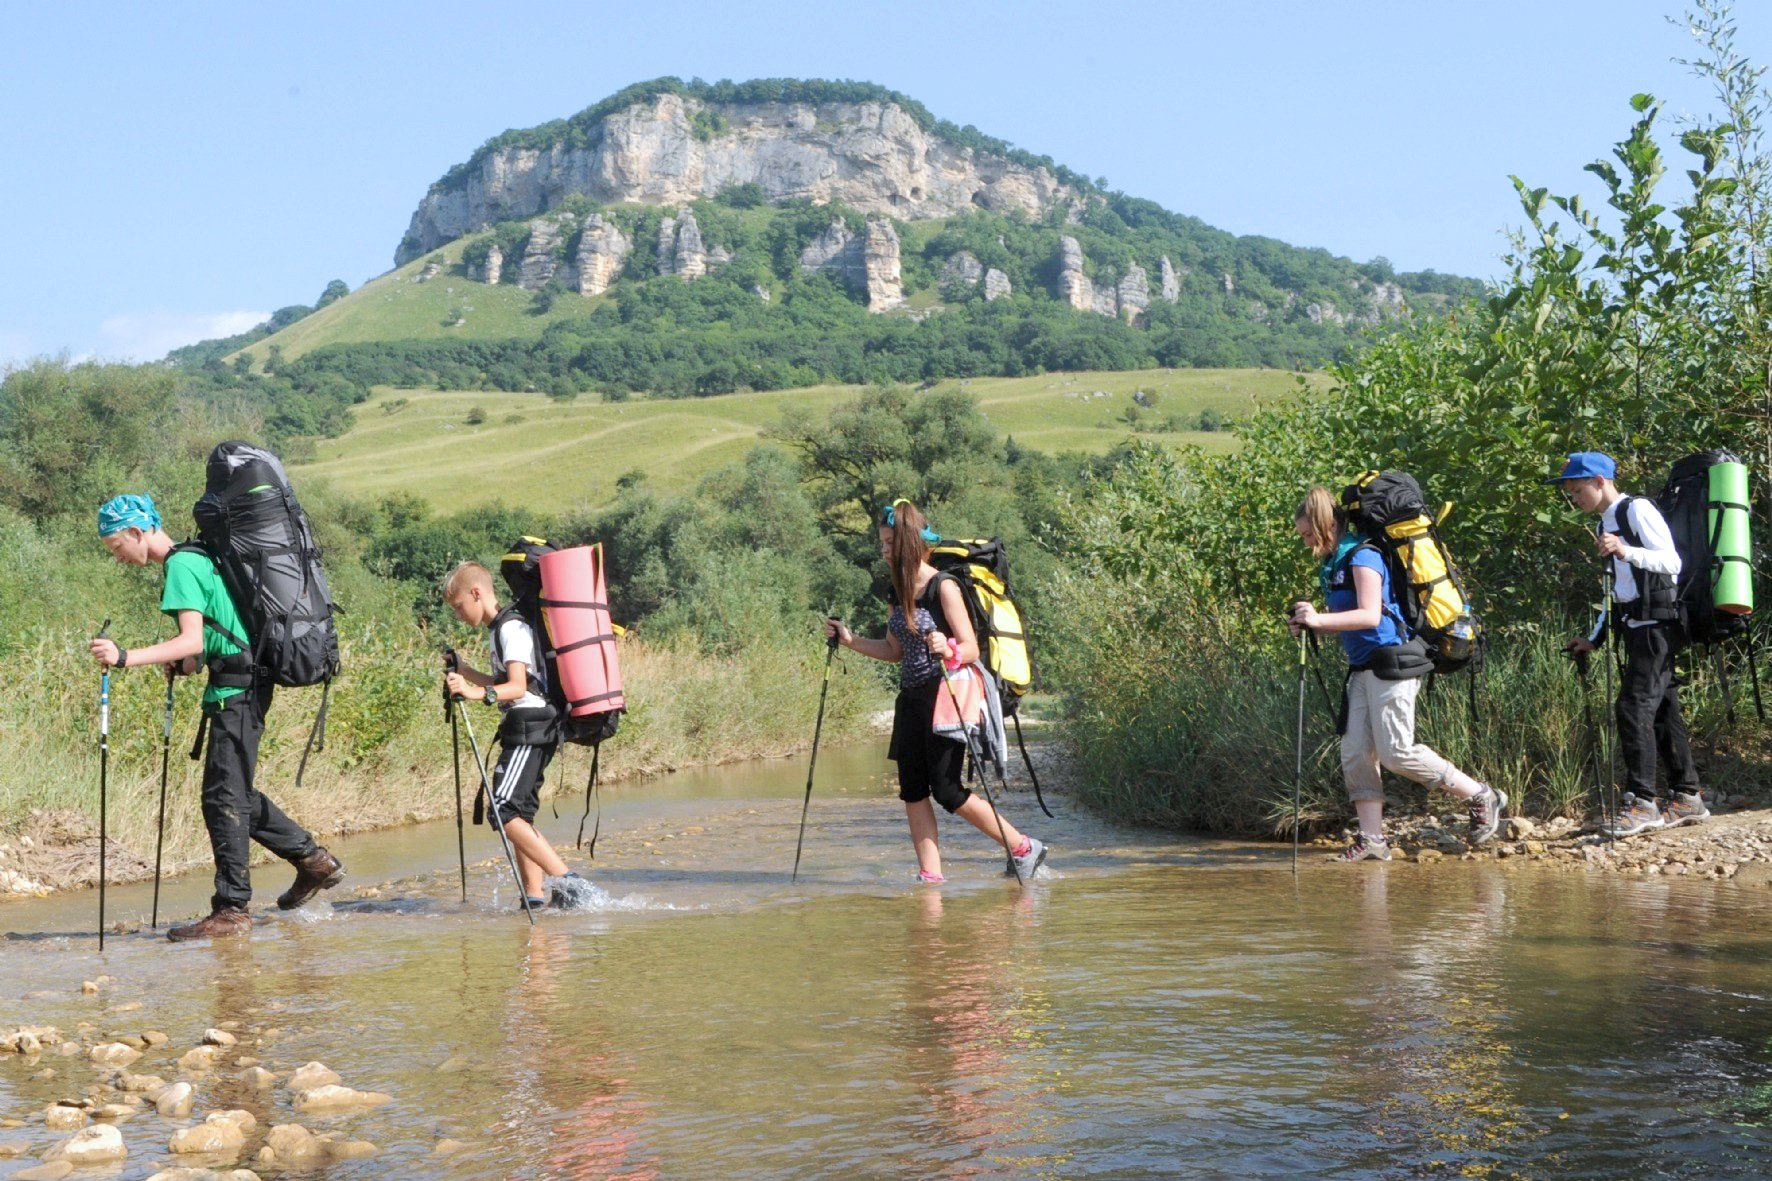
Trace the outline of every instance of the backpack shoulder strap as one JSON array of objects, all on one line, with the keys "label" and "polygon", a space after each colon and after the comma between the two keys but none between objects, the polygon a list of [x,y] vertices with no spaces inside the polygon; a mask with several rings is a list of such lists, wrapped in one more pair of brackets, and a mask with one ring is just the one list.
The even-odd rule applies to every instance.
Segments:
[{"label": "backpack shoulder strap", "polygon": [[1618,503],[1615,517],[1617,532],[1626,545],[1636,548],[1641,548],[1641,538],[1634,524],[1630,518],[1630,505],[1644,498],[1628,494],[1621,497]]},{"label": "backpack shoulder strap", "polygon": [[[245,654],[250,654],[251,646],[248,641],[207,614],[199,612],[204,625],[233,644]],[[207,547],[198,541],[190,540],[173,545],[172,554],[194,553],[205,557],[216,569],[219,577],[219,563]]]}]

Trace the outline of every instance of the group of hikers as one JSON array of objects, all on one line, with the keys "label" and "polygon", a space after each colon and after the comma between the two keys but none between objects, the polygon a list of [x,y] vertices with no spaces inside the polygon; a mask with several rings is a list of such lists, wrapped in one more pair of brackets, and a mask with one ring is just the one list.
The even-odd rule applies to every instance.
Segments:
[{"label": "group of hikers", "polygon": [[[265,591],[217,554],[248,528],[239,522],[200,543],[174,544],[150,496],[125,493],[106,502],[97,513],[100,538],[118,562],[165,567],[160,607],[177,629],[173,638],[130,650],[105,635],[90,641],[90,653],[105,669],[160,666],[168,678],[209,671],[202,706],[207,733],[201,808],[215,858],[215,887],[208,916],[167,930],[171,940],[238,935],[251,929],[250,844],[254,840],[295,866],[295,881],[276,901],[291,910],[342,881],[345,867],[258,788],[255,762],[275,684],[309,684],[336,669],[337,649],[268,660],[237,599]],[[1339,720],[1341,767],[1358,826],[1345,861],[1391,858],[1383,826],[1383,770],[1445,792],[1467,803],[1472,846],[1492,839],[1508,805],[1507,793],[1473,777],[1415,739],[1415,706],[1425,675],[1469,656],[1471,621],[1461,610],[1451,622],[1423,625],[1414,593],[1452,590],[1454,579],[1412,480],[1401,477],[1413,494],[1401,519],[1420,522],[1412,542],[1441,564],[1417,587],[1358,498],[1379,499],[1383,484],[1369,479],[1337,499],[1322,485],[1311,488],[1295,513],[1295,531],[1318,561],[1323,607],[1302,599],[1289,606],[1285,620],[1295,638],[1327,632],[1339,636],[1349,665]],[[1047,847],[965,786],[967,759],[994,745],[1001,774],[1002,677],[989,675],[984,648],[1000,639],[964,595],[962,579],[931,561],[941,540],[916,505],[902,498],[881,509],[876,525],[891,592],[883,636],[869,639],[835,618],[824,623],[827,642],[900,667],[888,758],[895,762],[920,884],[944,882],[934,803],[966,821],[1005,851],[1008,873],[1027,883],[1047,859]],[[1599,518],[1595,547],[1609,565],[1611,594],[1592,632],[1565,645],[1570,656],[1582,660],[1610,634],[1619,637],[1625,656],[1615,715],[1629,791],[1600,827],[1619,837],[1708,818],[1677,697],[1672,661],[1682,642],[1675,598],[1683,558],[1655,501],[1619,491],[1616,462],[1601,452],[1578,452],[1551,478],[1575,508]],[[441,595],[461,623],[488,630],[490,671],[480,672],[445,652],[444,689],[451,706],[478,701],[501,710],[500,755],[484,786],[528,910],[570,901],[574,875],[534,823],[546,770],[560,743],[566,700],[548,678],[564,651],[614,638],[603,633],[569,642],[539,632],[534,614],[502,604],[489,566],[465,560],[446,575]],[[211,459],[211,491],[198,505],[199,525],[248,492],[265,502],[252,511],[296,522],[284,543],[258,542],[261,552],[319,559],[275,457],[243,444],[222,444]],[[271,621],[291,652],[303,644],[300,610]],[[291,677],[273,679],[267,665],[311,665]],[[556,608],[602,608],[608,603],[541,599]],[[306,618],[329,628],[330,603],[323,600]],[[1657,788],[1657,760],[1667,765],[1667,788]],[[254,577],[267,578],[261,556]]]},{"label": "group of hikers", "polygon": [[[1300,600],[1286,614],[1291,633],[1338,633],[1349,665],[1338,726],[1342,773],[1358,821],[1355,836],[1342,855],[1345,861],[1390,860],[1391,850],[1384,832],[1382,770],[1447,793],[1468,804],[1468,843],[1479,846],[1494,837],[1509,801],[1506,793],[1470,776],[1415,738],[1415,705],[1424,678],[1436,671],[1419,633],[1405,618],[1397,582],[1408,576],[1373,537],[1352,527],[1349,509],[1321,486],[1311,488],[1295,514],[1295,530],[1319,562],[1325,609]],[[1607,567],[1608,595],[1591,633],[1567,641],[1564,652],[1580,662],[1615,635],[1624,650],[1621,682],[1614,708],[1627,789],[1613,813],[1600,818],[1600,831],[1617,838],[1709,819],[1678,698],[1674,659],[1684,641],[1677,589],[1683,561],[1668,523],[1652,498],[1627,495],[1616,485],[1617,461],[1602,452],[1570,453],[1560,472],[1548,479],[1578,511],[1598,517],[1594,546]],[[1666,787],[1658,786],[1658,762],[1666,766]]]}]

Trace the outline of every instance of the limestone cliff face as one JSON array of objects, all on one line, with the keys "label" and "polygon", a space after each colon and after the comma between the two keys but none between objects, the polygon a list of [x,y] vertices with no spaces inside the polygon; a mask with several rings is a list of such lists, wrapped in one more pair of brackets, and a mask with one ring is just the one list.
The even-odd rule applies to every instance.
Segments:
[{"label": "limestone cliff face", "polygon": [[926,130],[893,102],[708,104],[669,92],[610,115],[592,128],[583,147],[503,148],[488,153],[460,184],[435,188],[421,201],[395,259],[401,264],[460,236],[500,221],[526,219],[548,211],[570,194],[583,194],[599,204],[630,202],[672,206],[715,196],[730,186],[756,183],[771,202],[802,198],[818,203],[840,201],[859,211],[907,220],[948,217],[977,207],[1037,217],[1057,201],[1075,201],[1075,194],[1048,171],[952,143]]},{"label": "limestone cliff face", "polygon": [[517,286],[526,290],[539,290],[555,277],[559,268],[558,249],[571,229],[560,218],[541,218],[531,223],[529,240],[519,267]]},{"label": "limestone cliff face", "polygon": [[1077,310],[1092,311],[1097,307],[1093,286],[1083,267],[1084,256],[1080,245],[1074,237],[1066,235],[1060,240],[1060,271],[1058,279],[1058,295]]},{"label": "limestone cliff face", "polygon": [[799,260],[800,269],[807,274],[831,272],[850,289],[865,295],[869,313],[880,313],[902,304],[904,298],[901,264],[901,243],[891,223],[887,218],[869,218],[861,234],[853,234],[841,220],[834,220],[828,228],[802,250]]},{"label": "limestone cliff face", "polygon": [[594,213],[587,217],[576,258],[578,289],[581,295],[594,296],[606,291],[620,274],[633,246],[620,229]]}]

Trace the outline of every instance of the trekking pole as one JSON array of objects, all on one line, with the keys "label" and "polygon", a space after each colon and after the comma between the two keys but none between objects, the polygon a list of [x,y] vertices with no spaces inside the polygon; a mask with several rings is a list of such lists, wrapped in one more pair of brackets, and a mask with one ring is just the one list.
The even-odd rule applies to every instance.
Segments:
[{"label": "trekking pole", "polygon": [[822,729],[822,721],[825,711],[832,665],[838,646],[838,636],[834,633],[827,638],[827,657],[824,667],[822,684],[809,763],[809,767],[791,882],[797,882],[797,872],[801,859],[805,831],[814,779],[816,760]]},{"label": "trekking pole", "polygon": [[453,702],[462,728],[466,733],[471,750],[482,781],[482,788],[488,796],[492,818],[513,875],[524,910],[530,924],[534,926],[534,917],[526,889],[516,863],[512,847],[509,842],[498,806],[472,726],[466,715],[464,703],[457,697]]},{"label": "trekking pole", "polygon": [[1616,627],[1613,615],[1615,607],[1613,574],[1611,564],[1608,560],[1602,571],[1603,609],[1606,631],[1605,643],[1607,647],[1604,659],[1605,680],[1606,720],[1608,771],[1607,775],[1609,810],[1605,820],[1609,843],[1615,844],[1616,836],[1614,829],[1618,812],[1616,706],[1613,690],[1614,664],[1616,657]]},{"label": "trekking pole", "polygon": [[1019,712],[1010,714],[1015,728],[1016,739],[1036,797],[1036,801],[1042,812],[1049,818],[1056,818],[1043,799],[1043,794],[1025,744],[1019,719]]},{"label": "trekking pole", "polygon": [[[951,672],[947,668],[945,660],[937,658],[942,678],[955,707],[956,713],[969,754],[976,765],[982,765],[983,758],[975,743],[972,729],[966,722]],[[988,785],[988,777],[980,773],[978,781],[997,824],[999,840],[1005,850],[1012,871],[1020,888],[1026,889],[1027,883],[1014,859],[1014,855],[1008,844],[1001,814],[997,809]],[[925,635],[934,632],[932,627]]]},{"label": "trekking pole", "polygon": [[[455,794],[455,815],[458,838],[458,861],[460,869],[461,895],[464,904],[468,901],[460,754],[460,732],[456,716],[452,708],[452,701],[445,683],[443,691],[443,703],[445,715],[450,725]],[[444,651],[446,675],[458,667],[459,660],[453,648],[445,647]]]},{"label": "trekking pole", "polygon": [[[100,812],[98,946],[103,951],[105,934],[107,850],[108,836],[108,753],[110,664],[101,669],[100,706]],[[107,616],[96,638],[106,638],[111,621]]]},{"label": "trekking pole", "polygon": [[168,784],[170,743],[175,695],[175,685],[172,666],[167,667],[167,680],[163,730],[163,743],[156,844],[153,894],[150,929],[157,929],[157,911],[160,891],[167,791]]},{"label": "trekking pole", "polygon": [[1295,759],[1293,848],[1291,869],[1295,876],[1298,871],[1300,838],[1306,691],[1307,687],[1307,633],[1301,628],[1298,637],[1299,667]]},{"label": "trekking pole", "polygon": [[1601,737],[1595,725],[1591,703],[1591,690],[1588,660],[1590,654],[1586,652],[1573,652],[1572,656],[1578,675],[1586,729],[1594,745],[1592,760],[1596,807],[1602,814],[1602,826],[1605,822],[1606,799],[1601,770]]}]

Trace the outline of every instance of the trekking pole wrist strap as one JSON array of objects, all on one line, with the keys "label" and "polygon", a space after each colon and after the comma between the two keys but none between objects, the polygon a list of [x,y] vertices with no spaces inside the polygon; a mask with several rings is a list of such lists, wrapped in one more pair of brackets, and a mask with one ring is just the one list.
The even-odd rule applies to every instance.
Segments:
[{"label": "trekking pole wrist strap", "polygon": [[121,645],[117,645],[117,658],[115,662],[115,667],[120,668],[124,668],[127,664],[128,650]]}]

